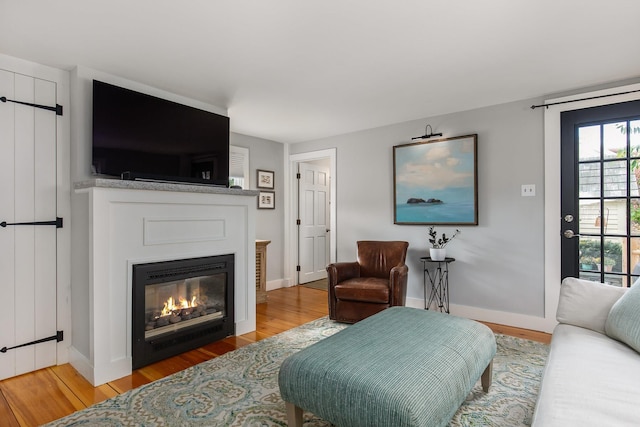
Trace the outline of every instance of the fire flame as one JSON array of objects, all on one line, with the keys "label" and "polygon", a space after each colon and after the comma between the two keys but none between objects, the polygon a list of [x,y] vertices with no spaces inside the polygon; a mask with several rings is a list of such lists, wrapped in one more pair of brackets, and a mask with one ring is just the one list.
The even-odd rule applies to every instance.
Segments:
[{"label": "fire flame", "polygon": [[176,300],[170,296],[166,302],[164,302],[164,306],[161,312],[161,316],[165,316],[170,314],[175,311],[186,308],[197,307],[196,298],[194,295],[190,301],[182,297],[178,297],[178,304],[176,304]]}]

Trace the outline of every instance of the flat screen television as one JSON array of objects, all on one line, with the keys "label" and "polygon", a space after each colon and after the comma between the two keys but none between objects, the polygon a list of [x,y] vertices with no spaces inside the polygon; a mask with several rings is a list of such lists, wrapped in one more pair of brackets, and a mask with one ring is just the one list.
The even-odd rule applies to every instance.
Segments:
[{"label": "flat screen television", "polygon": [[131,179],[183,182],[227,186],[229,174],[229,118],[224,116],[99,81],[93,80],[93,91],[92,171],[98,175]]}]

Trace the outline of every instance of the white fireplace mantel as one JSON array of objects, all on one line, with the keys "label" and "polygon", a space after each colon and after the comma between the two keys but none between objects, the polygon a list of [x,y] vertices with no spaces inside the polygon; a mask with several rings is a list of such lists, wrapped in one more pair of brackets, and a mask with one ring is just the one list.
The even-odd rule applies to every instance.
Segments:
[{"label": "white fireplace mantel", "polygon": [[133,264],[206,256],[235,254],[235,327],[237,336],[255,330],[256,323],[255,304],[255,237],[256,191],[183,184],[94,179],[75,184],[72,205],[74,215],[72,223],[72,337],[69,355],[71,364],[95,386],[131,374],[132,370],[131,329],[132,285],[132,268]]}]

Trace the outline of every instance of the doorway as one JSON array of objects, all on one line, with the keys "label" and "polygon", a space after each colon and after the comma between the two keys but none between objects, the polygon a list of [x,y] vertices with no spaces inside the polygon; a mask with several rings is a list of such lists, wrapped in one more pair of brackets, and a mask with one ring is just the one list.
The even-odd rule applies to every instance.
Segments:
[{"label": "doorway", "polygon": [[544,129],[544,174],[545,178],[544,205],[544,293],[545,303],[544,318],[529,319],[540,331],[551,332],[557,323],[556,314],[561,283],[561,242],[565,239],[562,235],[561,203],[561,114],[565,112],[636,100],[640,99],[640,83],[618,86],[554,98],[544,99],[546,108],[537,110],[543,115]]},{"label": "doorway", "polygon": [[577,277],[624,287],[630,286],[640,274],[640,100],[564,112],[561,116],[561,165],[562,169],[561,200],[562,221],[561,265],[562,277]]},{"label": "doorway", "polygon": [[[325,277],[324,267],[329,263],[335,262],[336,256],[336,167],[336,149],[329,149],[304,153],[289,155],[289,187],[290,201],[288,209],[289,224],[287,228],[289,236],[288,265],[287,269],[294,285],[318,279],[323,272]],[[325,244],[329,251],[322,263],[316,259],[313,267],[304,266],[300,263],[311,261],[311,257],[301,248],[300,241],[302,230],[298,223],[300,212],[299,181],[297,177],[300,169],[306,170],[319,168],[324,170],[325,163],[328,167],[328,227],[324,226],[322,230],[326,238]],[[315,226],[316,232],[320,230],[319,226]],[[299,274],[306,270],[309,274]]]}]

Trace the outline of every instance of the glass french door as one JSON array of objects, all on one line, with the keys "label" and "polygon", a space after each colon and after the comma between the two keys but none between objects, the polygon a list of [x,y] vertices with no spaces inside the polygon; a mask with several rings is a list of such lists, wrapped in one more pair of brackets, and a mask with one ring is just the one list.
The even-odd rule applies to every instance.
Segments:
[{"label": "glass french door", "polygon": [[561,114],[562,150],[561,156],[562,174],[561,204],[562,208],[562,233],[561,262],[562,278],[570,276],[627,287],[634,283],[640,276],[640,100],[566,112]]}]

